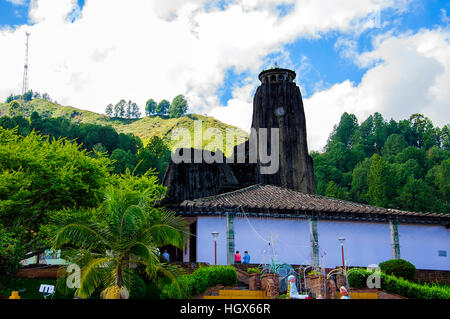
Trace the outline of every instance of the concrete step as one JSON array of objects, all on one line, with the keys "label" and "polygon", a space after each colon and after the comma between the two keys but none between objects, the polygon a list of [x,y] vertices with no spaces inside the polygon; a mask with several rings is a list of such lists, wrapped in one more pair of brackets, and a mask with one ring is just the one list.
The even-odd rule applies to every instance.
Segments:
[{"label": "concrete step", "polygon": [[267,299],[266,297],[262,297],[246,296],[204,296],[203,299]]},{"label": "concrete step", "polygon": [[245,297],[254,298],[256,297],[265,298],[267,297],[265,291],[253,290],[219,290],[219,296],[236,297]]}]

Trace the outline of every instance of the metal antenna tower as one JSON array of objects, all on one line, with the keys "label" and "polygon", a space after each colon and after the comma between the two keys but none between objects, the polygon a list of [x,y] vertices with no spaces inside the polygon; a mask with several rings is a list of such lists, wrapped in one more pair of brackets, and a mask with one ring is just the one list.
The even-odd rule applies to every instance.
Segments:
[{"label": "metal antenna tower", "polygon": [[25,57],[24,72],[23,76],[22,95],[22,102],[23,100],[24,95],[28,90],[28,59],[29,43],[29,39],[30,33],[28,32],[26,32],[26,48]]}]

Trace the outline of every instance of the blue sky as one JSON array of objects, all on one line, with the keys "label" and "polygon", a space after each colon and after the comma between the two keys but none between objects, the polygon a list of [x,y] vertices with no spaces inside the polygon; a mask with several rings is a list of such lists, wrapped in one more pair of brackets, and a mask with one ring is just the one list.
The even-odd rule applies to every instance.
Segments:
[{"label": "blue sky", "polygon": [[[0,100],[20,90],[25,31],[31,32],[30,61],[30,88],[48,93],[61,103],[103,113],[104,106],[122,98],[135,100],[142,108],[148,98],[169,100],[182,92],[188,99],[191,111],[211,115],[225,122],[247,129],[250,125],[252,96],[258,84],[257,73],[277,62],[279,66],[294,69],[297,73],[297,81],[304,97],[310,143],[312,149],[320,149],[343,111],[355,113],[360,121],[373,112],[380,112],[386,116],[400,119],[421,111],[440,126],[448,123],[450,114],[445,110],[450,100],[446,81],[450,79],[449,50],[449,28],[450,2],[442,0],[347,0],[338,5],[337,1],[269,0],[265,1],[243,0],[226,1],[208,0],[138,0],[132,1],[78,0],[76,5],[70,0],[22,0],[0,0],[0,45],[11,47],[11,58],[3,65],[9,77],[0,81]],[[424,94],[415,96],[420,89]],[[380,25],[374,24],[378,16]]]}]

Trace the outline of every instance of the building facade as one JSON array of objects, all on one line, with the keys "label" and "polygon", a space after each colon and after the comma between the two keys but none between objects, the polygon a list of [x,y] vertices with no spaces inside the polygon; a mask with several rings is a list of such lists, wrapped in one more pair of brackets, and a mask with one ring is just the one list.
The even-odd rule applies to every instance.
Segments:
[{"label": "building facade", "polygon": [[344,257],[346,265],[365,267],[391,259],[401,258],[410,261],[419,269],[442,270],[450,271],[450,262],[448,256],[450,249],[450,216],[441,214],[416,213],[382,208],[339,200],[316,195],[311,195],[272,185],[256,185],[244,189],[215,196],[183,202],[175,208],[180,215],[189,218],[193,235],[191,244],[183,251],[183,261],[207,262],[214,265],[215,256],[213,232],[218,232],[217,243],[217,263],[223,265],[233,263],[234,251],[248,251],[254,264],[264,264],[272,262],[326,267],[331,268],[342,265],[342,253],[339,238],[344,238]]}]

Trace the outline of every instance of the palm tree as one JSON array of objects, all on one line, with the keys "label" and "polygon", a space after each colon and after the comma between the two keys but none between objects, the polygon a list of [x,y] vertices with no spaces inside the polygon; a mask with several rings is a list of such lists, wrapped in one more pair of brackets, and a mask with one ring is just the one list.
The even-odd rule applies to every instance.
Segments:
[{"label": "palm tree", "polygon": [[132,285],[133,272],[137,264],[143,264],[149,277],[154,279],[159,274],[163,274],[176,282],[176,273],[166,264],[160,262],[158,247],[172,245],[182,249],[189,239],[188,227],[184,221],[172,212],[156,207],[155,203],[158,199],[159,194],[155,189],[149,188],[143,192],[134,191],[130,189],[121,189],[109,188],[105,193],[105,209],[107,217],[105,223],[88,225],[79,223],[70,223],[60,228],[55,237],[54,245],[56,249],[69,246],[75,248],[75,255],[72,261],[81,268],[80,286],[76,291],[76,295],[82,298],[88,298],[98,287],[106,287],[102,294],[109,295],[122,291],[122,297]]}]

